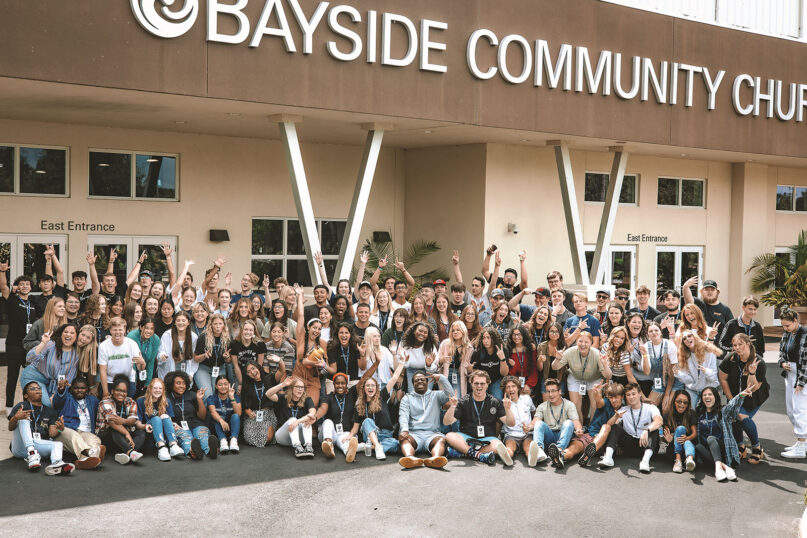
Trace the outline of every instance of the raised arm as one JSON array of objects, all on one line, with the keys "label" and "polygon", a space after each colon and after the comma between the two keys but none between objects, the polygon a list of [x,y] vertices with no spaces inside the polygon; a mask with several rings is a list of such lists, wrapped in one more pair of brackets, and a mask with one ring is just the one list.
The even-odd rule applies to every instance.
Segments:
[{"label": "raised arm", "polygon": [[100,291],[100,283],[99,281],[96,267],[97,257],[93,252],[88,252],[86,258],[89,267],[88,270],[91,282],[91,288],[92,294],[98,294]]},{"label": "raised arm", "polygon": [[388,263],[386,256],[378,260],[378,266],[371,276],[369,280],[374,295],[379,291],[378,282],[382,269],[386,267]]},{"label": "raised arm", "polygon": [[205,276],[201,286],[203,290],[207,290],[210,282],[220,271],[222,267],[227,261],[226,257],[219,255],[214,261],[211,269],[206,276]]},{"label": "raised arm", "polygon": [[411,296],[415,283],[414,279],[411,275],[407,270],[403,262],[397,259],[396,258],[395,266],[401,273],[404,279],[407,284],[407,297]]},{"label": "raised arm", "polygon": [[172,287],[176,284],[176,275],[171,254],[172,254],[173,250],[172,246],[167,242],[161,243],[161,248],[165,257],[166,268],[168,272],[169,278],[169,286]]},{"label": "raised arm", "polygon": [[147,252],[144,250],[139,257],[132,270],[127,276],[126,281],[126,285],[127,287],[138,280],[139,274],[142,268],[142,265],[145,260],[147,256]]},{"label": "raised arm", "polygon": [[698,284],[698,276],[693,276],[685,282],[682,287],[682,295],[686,304],[690,304],[694,303],[694,298],[691,291],[690,287]]},{"label": "raised arm", "polygon": [[[360,284],[364,279],[364,275],[367,262],[369,258],[369,252],[365,250],[361,254],[359,260],[360,261],[356,276],[356,279],[353,290],[358,290]],[[350,302],[353,303],[353,298],[350,298]]]},{"label": "raised arm", "polygon": [[528,285],[528,277],[526,265],[526,254],[525,250],[521,250],[518,255],[520,262],[520,272],[521,276],[520,287],[525,289]]},{"label": "raised arm", "polygon": [[453,250],[451,261],[453,267],[453,271],[454,277],[456,283],[462,283],[463,279],[460,268],[460,261],[459,254],[458,250]]},{"label": "raised arm", "polygon": [[314,253],[314,259],[318,269],[323,286],[324,285],[328,287],[328,294],[329,298],[333,292],[324,264],[324,260],[321,252],[317,251],[319,252]]},{"label": "raised arm", "polygon": [[118,254],[117,253],[117,249],[113,247],[110,250],[110,254],[109,254],[107,267],[105,273],[114,273],[114,263],[117,258]]},{"label": "raised arm", "polygon": [[8,285],[7,276],[6,274],[9,268],[9,263],[0,263],[0,293],[4,299],[8,299],[11,291]]},{"label": "raised arm", "polygon": [[[392,377],[386,386],[388,393],[392,394],[396,384],[405,366],[408,362],[409,358],[408,354],[403,354],[403,360],[399,361],[398,365],[393,373]],[[375,367],[381,361],[376,361]]]},{"label": "raised arm", "polygon": [[173,287],[171,291],[171,295],[174,303],[175,304],[179,305],[182,291],[182,286],[177,284],[183,282],[185,277],[188,273],[189,269],[195,262],[191,260],[186,260],[182,271],[176,280]]},{"label": "raised arm", "polygon": [[65,277],[63,267],[60,262],[55,252],[55,248],[51,244],[50,246],[51,255],[50,257],[52,266],[52,270],[55,274],[56,284],[60,286],[64,286],[65,282]]},{"label": "raised arm", "polygon": [[499,278],[502,261],[501,258],[500,253],[497,251],[495,255],[494,268],[493,272],[489,274],[490,278],[487,279],[489,280],[488,287],[488,294],[494,289],[495,289]]},{"label": "raised arm", "polygon": [[484,255],[481,270],[483,276],[489,281],[491,280],[490,261],[493,254],[497,250],[495,244],[491,244],[486,250],[485,257]]},{"label": "raised arm", "polygon": [[528,287],[523,287],[519,293],[514,295],[512,299],[508,303],[509,308],[514,311],[519,311],[519,306],[524,297],[533,292]]}]

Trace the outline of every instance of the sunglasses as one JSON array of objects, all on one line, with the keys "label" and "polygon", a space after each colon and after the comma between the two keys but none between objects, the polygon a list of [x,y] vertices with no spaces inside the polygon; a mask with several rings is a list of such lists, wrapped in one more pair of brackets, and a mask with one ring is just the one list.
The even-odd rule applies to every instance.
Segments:
[{"label": "sunglasses", "polygon": [[607,299],[610,297],[607,295],[601,294],[597,294],[596,297],[598,299]]},{"label": "sunglasses", "polygon": [[623,300],[628,300],[629,298],[629,296],[619,295],[621,296],[616,296],[616,299]]}]

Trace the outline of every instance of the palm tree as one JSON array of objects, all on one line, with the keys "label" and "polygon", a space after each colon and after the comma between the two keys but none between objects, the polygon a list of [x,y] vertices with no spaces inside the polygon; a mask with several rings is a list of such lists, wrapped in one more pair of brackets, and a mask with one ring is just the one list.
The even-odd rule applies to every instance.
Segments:
[{"label": "palm tree", "polygon": [[790,306],[792,307],[807,306],[807,229],[800,232],[796,245],[791,245],[787,256],[766,253],[755,257],[746,273],[752,273],[751,284],[751,292],[762,294],[761,301],[765,304],[778,307]]},{"label": "palm tree", "polygon": [[[378,242],[367,239],[362,249],[370,254],[365,269],[365,278],[369,277],[378,267],[379,260],[387,257],[388,265],[382,270],[379,281],[383,281],[386,277],[390,276],[403,280],[403,275],[394,265],[396,260],[402,261],[407,269],[410,269],[432,254],[442,249],[436,241],[416,240],[402,253],[397,249],[392,241],[386,241]],[[441,266],[416,275],[410,272],[416,284],[414,288],[419,289],[421,284],[425,282],[430,282],[436,279],[448,279],[448,271]]]}]

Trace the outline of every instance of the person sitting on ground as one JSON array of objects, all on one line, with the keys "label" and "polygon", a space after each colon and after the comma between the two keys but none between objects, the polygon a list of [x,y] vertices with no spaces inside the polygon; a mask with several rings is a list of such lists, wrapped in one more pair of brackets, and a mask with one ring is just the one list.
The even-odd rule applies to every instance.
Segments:
[{"label": "person sitting on ground", "polygon": [[[591,389],[591,401],[596,410],[585,432],[581,435],[575,434],[564,455],[565,460],[568,461],[579,454],[578,464],[584,467],[588,466],[595,455],[605,446],[611,430],[611,425],[609,421],[615,414],[615,410],[624,407],[624,386],[618,383],[611,383],[606,386],[601,383]],[[602,391],[605,386],[605,398],[602,397]]]},{"label": "person sitting on ground", "polygon": [[209,424],[213,425],[220,444],[219,453],[224,454],[230,453],[239,454],[238,438],[240,431],[241,405],[240,398],[235,395],[235,391],[225,375],[219,375],[215,383],[215,394],[208,397],[206,402],[208,409]]},{"label": "person sitting on ground", "polygon": [[160,461],[169,461],[173,458],[184,457],[185,452],[178,444],[175,433],[173,418],[174,410],[166,395],[165,385],[162,379],[154,377],[146,388],[144,396],[137,399],[138,418],[140,422],[147,425],[146,432],[151,435],[157,450],[157,456]]},{"label": "person sitting on ground", "polygon": [[507,397],[501,401],[489,394],[490,377],[486,371],[475,371],[470,375],[471,393],[458,401],[454,396],[450,400],[450,405],[443,418],[443,424],[449,426],[458,420],[460,424],[459,431],[447,433],[446,441],[449,445],[448,456],[454,458],[465,457],[494,465],[497,453],[509,466],[513,463],[504,444],[499,441],[496,429],[498,421],[511,427],[516,425],[511,402]]},{"label": "person sitting on ground", "polygon": [[536,462],[546,461],[548,455],[552,462],[552,466],[558,469],[563,469],[567,458],[565,452],[574,434],[583,435],[584,431],[575,404],[561,397],[560,382],[556,379],[548,379],[545,383],[549,399],[543,402],[537,407],[532,421],[525,427],[525,431],[533,433],[533,440],[538,447]]},{"label": "person sitting on ground", "polygon": [[14,457],[25,460],[30,471],[37,471],[41,466],[41,456],[50,457],[51,464],[47,466],[45,471],[47,475],[68,474],[74,470],[74,465],[63,461],[63,443],[51,439],[57,436],[64,427],[64,423],[57,415],[55,410],[51,407],[43,405],[41,387],[34,381],[30,381],[23,388],[23,401],[13,407],[9,415],[9,429],[12,433],[10,448]]},{"label": "person sitting on ground", "polygon": [[42,403],[47,406],[51,406],[51,395],[56,394],[58,381],[63,380],[69,383],[73,381],[78,371],[79,356],[77,352],[77,328],[73,325],[65,324],[56,328],[53,332],[43,333],[41,342],[29,351],[26,358],[29,364],[25,367],[20,377],[21,386],[31,381],[35,381],[40,384]]},{"label": "person sitting on ground", "polygon": [[251,360],[246,363],[245,370],[246,374],[241,393],[243,413],[243,439],[248,445],[263,448],[274,439],[277,427],[277,418],[274,411],[274,402],[266,396],[266,392],[285,378],[285,374],[281,377],[266,372],[256,361]]},{"label": "person sitting on ground", "polygon": [[70,384],[64,378],[59,381],[57,391],[52,400],[53,407],[64,422],[64,429],[54,439],[63,442],[65,449],[77,457],[76,467],[80,469],[92,469],[98,467],[102,462],[105,455],[105,449],[100,438],[95,435],[96,424],[99,401],[96,397],[88,394],[89,385],[86,379],[82,377],[76,377]]},{"label": "person sitting on ground", "polygon": [[[290,446],[294,448],[294,454],[296,458],[314,458],[314,453],[312,442],[312,427],[316,420],[316,407],[312,399],[306,395],[306,386],[303,380],[293,375],[265,392],[266,396],[275,403],[275,410],[279,424],[275,439],[280,446]],[[279,390],[285,390],[284,397],[278,397]]]},{"label": "person sitting on ground", "polygon": [[504,443],[511,461],[520,448],[527,455],[528,465],[533,468],[537,463],[539,454],[539,448],[525,429],[531,421],[535,408],[534,402],[529,395],[529,387],[522,386],[520,379],[514,376],[506,376],[501,382],[503,393],[513,404],[513,413],[515,417],[516,426],[510,427],[505,424],[501,427],[504,435]]},{"label": "person sitting on ground", "polygon": [[[663,437],[668,444],[667,451],[667,456],[674,459],[673,472],[682,473],[685,465],[687,472],[692,472],[695,468],[695,446],[693,441],[697,441],[698,433],[698,420],[691,407],[691,400],[687,391],[680,389],[674,393],[672,407],[666,415],[663,428]],[[685,459],[685,463],[682,463],[682,455]]]},{"label": "person sitting on ground", "polygon": [[210,430],[204,424],[207,417],[207,409],[204,402],[205,389],[199,389],[195,394],[189,390],[191,386],[191,380],[187,373],[182,371],[174,371],[165,376],[165,384],[168,389],[167,398],[173,409],[174,430],[178,442],[187,456],[195,460],[202,460],[206,454],[212,459],[216,458],[218,454],[219,442],[216,436],[210,434]]},{"label": "person sitting on ground", "polygon": [[[403,456],[399,461],[400,465],[408,469],[423,465],[434,468],[441,468],[446,465],[445,450],[445,438],[440,432],[441,409],[455,393],[448,379],[443,374],[433,374],[432,379],[441,391],[429,390],[429,378],[424,372],[418,372],[413,375],[414,392],[404,395],[399,408],[400,446]],[[426,452],[431,456],[423,459],[417,457],[417,452]]]},{"label": "person sitting on ground", "polygon": [[599,463],[600,468],[614,467],[613,455],[617,448],[621,448],[623,455],[631,456],[641,455],[639,469],[643,474],[651,473],[650,460],[659,449],[659,430],[662,426],[663,420],[657,407],[651,404],[643,403],[641,399],[641,387],[633,382],[625,387],[625,397],[628,404],[615,412],[616,421],[612,417],[611,431],[609,435],[604,456]]},{"label": "person sitting on ground", "polygon": [[105,444],[116,451],[115,461],[123,465],[130,462],[135,463],[143,457],[141,450],[146,437],[145,432],[146,425],[139,421],[136,402],[127,396],[129,387],[129,377],[124,374],[116,374],[111,385],[111,392],[99,404],[97,415],[97,427],[98,435]]},{"label": "person sitting on ground", "polygon": [[365,443],[369,443],[377,460],[386,460],[386,454],[395,454],[399,447],[399,442],[393,435],[394,426],[390,409],[390,404],[393,398],[397,396],[396,386],[401,375],[409,360],[409,354],[403,354],[390,381],[382,387],[375,378],[370,377],[362,381],[357,387],[357,396],[355,408],[353,413],[351,433],[355,436],[360,429]]},{"label": "person sitting on ground", "polygon": [[593,338],[589,332],[581,332],[577,339],[576,345],[569,348],[564,352],[560,359],[556,358],[552,361],[551,369],[558,370],[568,366],[568,376],[567,380],[569,399],[576,405],[578,412],[578,416],[583,416],[582,408],[583,400],[588,390],[594,387],[603,378],[609,381],[613,375],[605,357],[601,356],[597,349],[591,346]]},{"label": "person sitting on ground", "polygon": [[726,480],[736,481],[737,479],[733,466],[740,464],[740,457],[737,445],[732,433],[732,426],[741,408],[743,399],[753,393],[750,386],[738,394],[724,406],[721,405],[721,400],[716,387],[707,387],[702,390],[699,396],[699,402],[695,409],[698,422],[698,440],[695,448],[698,455],[704,463],[714,462],[715,467],[715,477],[718,482],[722,482]]}]

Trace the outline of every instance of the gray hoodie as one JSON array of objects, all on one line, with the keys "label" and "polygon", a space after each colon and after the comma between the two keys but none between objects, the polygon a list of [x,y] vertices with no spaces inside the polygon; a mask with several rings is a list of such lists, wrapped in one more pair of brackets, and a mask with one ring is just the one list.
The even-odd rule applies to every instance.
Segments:
[{"label": "gray hoodie", "polygon": [[450,396],[454,396],[454,390],[446,377],[440,374],[439,383],[443,390],[429,390],[423,395],[412,392],[405,395],[401,402],[399,410],[399,422],[401,432],[416,431],[439,432],[441,425],[441,407],[448,402]]}]

